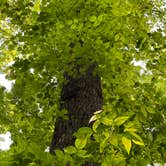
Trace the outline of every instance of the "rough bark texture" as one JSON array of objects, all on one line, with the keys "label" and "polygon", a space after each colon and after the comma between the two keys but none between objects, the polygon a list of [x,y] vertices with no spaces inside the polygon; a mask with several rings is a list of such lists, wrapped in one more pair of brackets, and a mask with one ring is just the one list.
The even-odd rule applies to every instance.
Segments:
[{"label": "rough bark texture", "polygon": [[[89,126],[89,120],[95,111],[101,110],[102,106],[102,98],[101,81],[99,76],[93,74],[94,68],[95,70],[96,65],[93,65],[89,67],[85,73],[80,75],[75,78],[68,78],[68,80],[64,85],[62,89],[61,96],[62,108],[64,108],[68,110],[68,120],[60,119],[57,120],[55,124],[55,128],[52,141],[50,148],[50,153],[53,153],[55,149],[62,149],[67,146],[72,145],[74,145],[75,138],[73,137],[73,133],[75,132],[81,127]],[[89,163],[85,163],[84,166],[94,166],[95,164],[90,162]]]}]

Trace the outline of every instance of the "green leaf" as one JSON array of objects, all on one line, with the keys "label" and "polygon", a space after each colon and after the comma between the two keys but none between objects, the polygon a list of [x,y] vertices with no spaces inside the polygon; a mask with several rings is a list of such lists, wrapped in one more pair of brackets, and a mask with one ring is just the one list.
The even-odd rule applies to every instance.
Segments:
[{"label": "green leaf", "polygon": [[87,141],[87,137],[86,136],[83,138],[79,138],[75,140],[75,145],[77,149],[83,149],[86,145]]},{"label": "green leaf", "polygon": [[0,6],[6,3],[8,1],[6,0],[1,0],[0,2]]},{"label": "green leaf", "polygon": [[103,153],[104,150],[107,145],[107,142],[109,141],[105,140],[101,142],[100,145],[100,153]]},{"label": "green leaf", "polygon": [[118,136],[114,135],[112,135],[111,138],[110,143],[115,146],[118,146]]},{"label": "green leaf", "polygon": [[136,140],[132,139],[133,143],[137,144],[135,145],[145,146],[145,144],[141,141]]},{"label": "green leaf", "polygon": [[92,128],[94,132],[97,132],[97,129],[100,124],[100,121],[98,120],[96,120],[93,125]]},{"label": "green leaf", "polygon": [[101,166],[106,166],[110,165],[111,161],[111,160],[110,156],[108,159],[108,157],[103,160],[105,161],[102,161]]},{"label": "green leaf", "polygon": [[113,40],[118,41],[120,38],[120,34],[116,34],[115,37],[115,39]]},{"label": "green leaf", "polygon": [[85,150],[79,149],[77,152],[77,156],[85,158],[83,157],[86,156],[87,156],[87,151]]},{"label": "green leaf", "polygon": [[130,117],[126,116],[121,116],[123,117],[119,117],[114,120],[114,124],[118,126],[119,126],[125,123],[125,121]]},{"label": "green leaf", "polygon": [[101,119],[101,123],[103,123],[105,125],[112,126],[113,124],[113,119],[112,119],[109,117],[106,116]]},{"label": "green leaf", "polygon": [[133,132],[130,132],[131,135],[135,137],[135,138],[141,142],[143,142],[142,138],[137,134]]},{"label": "green leaf", "polygon": [[34,7],[33,5],[32,11],[34,11],[38,13],[39,13],[41,9],[40,8],[41,0],[35,0]]},{"label": "green leaf", "polygon": [[74,132],[74,136],[78,137],[77,138],[83,137],[87,136],[85,137],[90,137],[91,136],[93,132],[91,128],[87,127],[83,127],[79,128],[79,129],[75,134]]},{"label": "green leaf", "polygon": [[128,154],[130,153],[131,147],[131,140],[125,137],[122,137],[122,142]]},{"label": "green leaf", "polygon": [[57,158],[62,159],[63,159],[64,153],[60,150],[55,150],[55,155],[56,153]]},{"label": "green leaf", "polygon": [[138,130],[134,128],[125,128],[124,131],[127,132],[136,132]]},{"label": "green leaf", "polygon": [[87,142],[87,140],[91,137],[92,133],[93,133],[91,128],[87,127],[81,127],[83,128],[79,128],[79,130],[74,134],[77,138],[75,141],[75,145],[77,149],[82,149],[86,146]]},{"label": "green leaf", "polygon": [[90,18],[89,16],[89,20],[92,22],[95,22],[97,18],[96,16],[92,16]]},{"label": "green leaf", "polygon": [[92,154],[87,154],[87,151],[85,150],[80,150],[80,148],[77,152],[77,156],[81,157],[82,158],[91,158],[92,156]]},{"label": "green leaf", "polygon": [[77,149],[73,146],[69,146],[65,148],[64,147],[64,152],[69,154],[73,154],[77,152]]}]

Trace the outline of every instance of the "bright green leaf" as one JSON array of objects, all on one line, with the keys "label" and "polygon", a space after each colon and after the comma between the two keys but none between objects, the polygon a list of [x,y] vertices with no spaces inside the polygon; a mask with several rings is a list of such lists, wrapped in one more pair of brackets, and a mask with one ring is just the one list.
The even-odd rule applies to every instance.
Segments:
[{"label": "bright green leaf", "polygon": [[81,136],[81,138],[86,136],[87,138],[91,136],[93,132],[91,128],[87,127],[83,127],[79,128],[79,129],[75,134],[74,132],[74,136],[77,136],[75,137],[80,138]]},{"label": "bright green leaf", "polygon": [[116,34],[115,37],[115,41],[118,41],[120,37],[120,34]]},{"label": "bright green leaf", "polygon": [[126,116],[121,116],[123,117],[119,117],[114,120],[114,124],[118,126],[119,126],[125,123],[125,121],[130,117]]},{"label": "bright green leaf", "polygon": [[93,125],[92,128],[94,132],[96,132],[99,125],[100,125],[100,121],[98,120],[96,120]]},{"label": "bright green leaf", "polygon": [[124,131],[127,132],[136,132],[138,130],[134,128],[125,128]]},{"label": "bright green leaf", "polygon": [[103,117],[101,120],[101,122],[105,125],[111,126],[113,123],[113,119],[111,119],[107,117]]},{"label": "bright green leaf", "polygon": [[95,22],[97,18],[96,16],[92,16],[88,19],[92,22]]},{"label": "bright green leaf", "polygon": [[92,157],[92,154],[87,154],[87,151],[85,150],[81,150],[79,149],[77,153],[77,157],[78,156],[82,158],[88,158]]},{"label": "bright green leaf", "polygon": [[83,149],[86,145],[87,141],[87,137],[83,137],[85,138],[79,138],[75,140],[75,145],[77,149]]},{"label": "bright green leaf", "polygon": [[73,154],[77,152],[77,149],[73,146],[69,146],[65,148],[64,151],[64,152],[69,154]]},{"label": "bright green leaf", "polygon": [[60,150],[55,150],[55,155],[56,153],[57,158],[62,159],[63,159],[64,155],[64,153]]},{"label": "bright green leaf", "polygon": [[35,0],[34,6],[33,6],[32,10],[38,13],[40,12],[40,10],[41,0]]},{"label": "bright green leaf", "polygon": [[143,142],[141,141],[136,140],[132,139],[132,140],[136,145],[145,146]]},{"label": "bright green leaf", "polygon": [[125,137],[122,137],[122,142],[128,154],[130,153],[131,147],[131,140]]},{"label": "bright green leaf", "polygon": [[130,132],[131,135],[135,137],[135,138],[141,142],[143,142],[142,138],[136,133],[132,132]]}]

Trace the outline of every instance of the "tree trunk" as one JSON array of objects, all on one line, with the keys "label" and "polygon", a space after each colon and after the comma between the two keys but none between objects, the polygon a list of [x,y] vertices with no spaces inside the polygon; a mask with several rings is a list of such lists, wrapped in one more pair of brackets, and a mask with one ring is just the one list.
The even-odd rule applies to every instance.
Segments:
[{"label": "tree trunk", "polygon": [[[77,77],[74,78],[70,77],[66,77],[67,81],[63,86],[61,93],[61,98],[62,108],[64,108],[68,110],[68,120],[60,119],[57,120],[55,124],[55,128],[52,141],[50,148],[50,153],[54,153],[55,148],[56,149],[61,149],[61,150],[65,147],[70,145],[74,145],[75,137],[74,139],[73,133],[77,131],[80,127],[90,126],[89,121],[94,112],[102,109],[102,96],[101,81],[99,76],[98,75],[94,75],[94,70],[96,69],[96,65],[94,64],[88,68],[84,74],[80,74],[78,67],[77,69],[78,73]],[[92,163],[87,163],[83,166],[93,166],[96,164]]]}]

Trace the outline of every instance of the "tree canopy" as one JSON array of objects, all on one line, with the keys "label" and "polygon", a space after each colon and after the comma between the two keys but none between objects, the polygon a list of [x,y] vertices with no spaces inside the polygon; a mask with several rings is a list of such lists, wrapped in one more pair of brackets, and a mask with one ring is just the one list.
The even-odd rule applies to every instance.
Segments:
[{"label": "tree canopy", "polygon": [[[165,1],[159,0],[75,0],[1,0],[0,3],[0,71],[6,74],[7,79],[14,81],[11,91],[6,91],[4,87],[0,87],[0,134],[10,130],[13,142],[9,151],[4,152],[0,152],[0,165],[44,165],[49,165],[64,166],[69,162],[71,166],[78,165],[82,165],[85,161],[92,160],[103,166],[132,166],[143,165],[166,162],[166,51],[166,15],[164,5]],[[103,109],[95,112],[91,119],[93,124],[92,128],[86,127],[80,128],[75,134],[76,138],[75,145],[66,147],[62,150],[55,150],[56,156],[51,155],[47,152],[51,139],[54,127],[54,123],[58,117],[64,117],[67,110],[59,110],[59,103],[60,93],[64,80],[63,75],[65,71],[74,75],[73,66],[81,64],[85,64],[82,73],[91,63],[98,63],[98,68],[96,72],[100,75],[102,82],[102,88],[104,100]],[[133,64],[137,61],[141,61],[145,64],[145,68]]]}]

